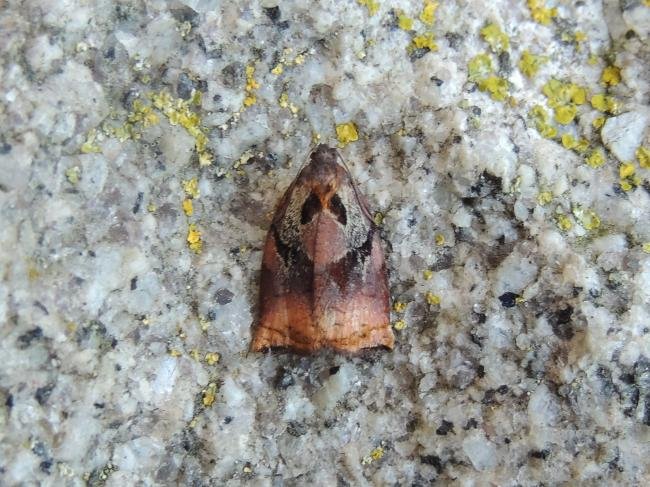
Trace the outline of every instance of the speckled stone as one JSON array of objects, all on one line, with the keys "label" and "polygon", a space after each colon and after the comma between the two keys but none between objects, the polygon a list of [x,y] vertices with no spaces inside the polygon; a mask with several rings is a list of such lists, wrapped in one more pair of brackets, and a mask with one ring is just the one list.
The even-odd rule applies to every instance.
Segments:
[{"label": "speckled stone", "polygon": [[[647,112],[650,84],[647,2],[545,2],[558,9],[547,25],[535,22],[525,1],[440,2],[432,26],[419,19],[425,2],[400,0],[376,2],[205,0],[123,2],[7,1],[0,11],[0,356],[0,485],[259,485],[505,485],[647,485],[650,467],[650,174],[637,157],[639,146],[650,147]],[[393,301],[403,303],[391,318],[400,324],[394,351],[371,350],[354,357],[324,352],[311,356],[247,353],[255,317],[262,244],[274,207],[317,141],[337,145],[336,125],[355,125],[359,137],[340,150],[381,224]],[[551,78],[585,87],[587,95],[573,122],[558,126],[541,88]],[[507,80],[503,101],[468,78],[468,62],[482,52],[493,62],[493,75]],[[505,52],[492,52],[480,30],[494,22],[510,39]],[[536,75],[529,80],[518,67],[524,49],[546,58]],[[531,112],[536,104],[544,107],[558,135],[543,137]],[[596,93],[616,99],[616,114],[597,112],[590,101]],[[602,153],[602,167],[592,168],[584,161],[594,151]],[[607,86],[600,76],[612,63],[618,70]],[[632,162],[635,174],[622,174],[619,162]],[[572,140],[586,139],[588,147],[570,149]],[[421,47],[433,39],[438,48]]]}]

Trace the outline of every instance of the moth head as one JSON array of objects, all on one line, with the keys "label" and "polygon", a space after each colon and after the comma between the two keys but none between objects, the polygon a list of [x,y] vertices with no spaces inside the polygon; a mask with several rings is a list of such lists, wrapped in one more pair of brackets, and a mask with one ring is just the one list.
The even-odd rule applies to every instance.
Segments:
[{"label": "moth head", "polygon": [[[320,144],[311,155],[309,164],[301,171],[287,199],[284,211],[279,215],[276,223],[280,237],[285,244],[292,242],[295,247],[312,247],[314,237],[334,239],[340,243],[340,251],[345,252],[350,248],[360,247],[367,240],[369,231],[372,224],[354,186],[351,176],[345,167],[338,163],[339,156],[336,150]],[[323,225],[333,229],[327,234],[322,233]],[[304,248],[309,255],[310,249]]]}]

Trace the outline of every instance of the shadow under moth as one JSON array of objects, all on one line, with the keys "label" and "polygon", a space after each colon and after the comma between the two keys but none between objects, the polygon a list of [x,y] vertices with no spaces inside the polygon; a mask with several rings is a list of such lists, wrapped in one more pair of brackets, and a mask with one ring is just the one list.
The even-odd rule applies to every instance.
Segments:
[{"label": "shadow under moth", "polygon": [[357,188],[348,170],[337,162],[337,150],[321,144],[311,154],[310,162],[300,172],[279,202],[264,246],[260,290],[260,318],[254,329],[250,349],[255,352],[273,348],[286,348],[299,352],[310,352],[323,348],[330,348],[339,351],[355,352],[362,349],[381,346],[392,349],[394,338],[389,319],[389,294],[384,256],[378,231],[364,198]]}]

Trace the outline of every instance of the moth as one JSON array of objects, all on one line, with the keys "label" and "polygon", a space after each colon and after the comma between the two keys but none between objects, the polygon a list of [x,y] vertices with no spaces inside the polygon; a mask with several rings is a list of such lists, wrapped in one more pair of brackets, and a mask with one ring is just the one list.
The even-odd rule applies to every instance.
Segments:
[{"label": "moth", "polygon": [[389,319],[389,293],[385,261],[378,230],[365,201],[348,170],[337,161],[340,157],[337,150],[321,144],[311,154],[309,163],[301,170],[279,202],[265,242],[261,272],[259,320],[254,328],[250,349],[255,352],[275,348],[286,348],[297,352],[308,353],[324,348],[348,352],[374,347],[393,348],[394,338]]}]

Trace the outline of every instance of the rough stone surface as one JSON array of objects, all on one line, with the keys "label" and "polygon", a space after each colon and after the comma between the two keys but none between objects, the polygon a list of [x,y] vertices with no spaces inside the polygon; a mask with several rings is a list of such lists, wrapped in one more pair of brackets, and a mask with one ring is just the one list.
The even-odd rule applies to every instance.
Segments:
[{"label": "rough stone surface", "polygon": [[[650,147],[647,123],[635,119],[635,137],[618,137],[614,151],[635,167],[632,176],[603,145],[598,124],[612,115],[594,109],[590,97],[604,93],[617,101],[617,119],[604,121],[607,128],[649,105],[648,2],[546,2],[558,10],[547,25],[535,22],[525,1],[440,2],[431,26],[420,19],[425,1],[390,1],[370,2],[340,1],[39,1],[9,1],[0,10],[0,357],[0,485],[16,485],[406,485],[648,485],[650,470],[650,176],[637,157],[638,146]],[[262,243],[275,205],[316,141],[337,145],[336,124],[355,124],[359,137],[340,151],[381,221],[393,301],[406,305],[391,317],[402,324],[393,352],[369,351],[356,356],[246,353],[256,309]],[[586,102],[575,106],[576,119],[559,126],[541,88],[552,78],[586,87]],[[468,63],[483,52],[493,63],[493,84],[469,79]],[[498,25],[510,40],[504,52],[492,52],[481,30],[490,24]],[[544,106],[558,134],[544,138],[530,113],[535,105]],[[527,79],[519,64],[523,51],[546,57],[536,75]],[[595,169],[584,162],[592,151],[601,151],[604,163]],[[187,245],[199,234],[203,248],[197,254]],[[585,138],[587,148],[573,148],[571,141]]]}]

